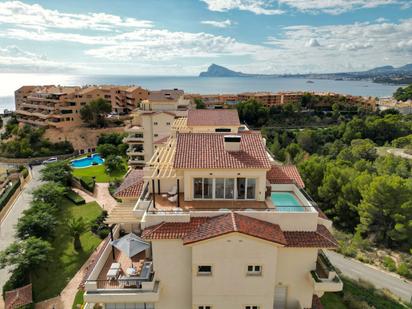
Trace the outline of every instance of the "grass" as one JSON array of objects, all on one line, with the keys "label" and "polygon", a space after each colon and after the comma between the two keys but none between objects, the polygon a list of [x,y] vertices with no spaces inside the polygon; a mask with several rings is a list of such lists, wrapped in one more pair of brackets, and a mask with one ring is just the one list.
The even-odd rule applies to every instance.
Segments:
[{"label": "grass", "polygon": [[76,293],[75,297],[72,307],[72,309],[77,309],[81,307],[81,306],[78,307],[78,305],[81,305],[84,303],[84,298],[83,300],[84,293],[85,292],[80,290]]},{"label": "grass", "polygon": [[[405,306],[389,296],[382,291],[375,288],[370,284],[363,282],[356,282],[356,281],[341,277],[344,284],[343,291],[338,293],[327,293],[321,298],[321,302],[324,306],[325,309],[341,309],[347,308],[349,309],[354,307],[354,302],[359,305],[361,302],[365,302],[370,306],[377,308],[405,309]],[[351,300],[351,304],[347,303]]]},{"label": "grass", "polygon": [[113,171],[112,173],[108,174],[105,169],[105,165],[98,165],[85,168],[73,168],[73,176],[78,177],[78,178],[84,176],[95,177],[96,182],[108,182],[113,181],[116,179],[122,179],[124,176],[127,170],[127,165],[125,161],[125,167],[124,171]]},{"label": "grass", "polygon": [[32,277],[33,289],[33,297],[36,302],[57,296],[86,261],[101,241],[101,239],[89,231],[81,235],[81,241],[83,248],[83,252],[75,252],[73,245],[73,240],[66,228],[66,222],[71,218],[83,217],[84,220],[89,221],[96,219],[100,215],[102,211],[99,205],[95,202],[80,205],[76,205],[67,199],[63,199],[62,211],[55,238],[52,243],[53,249],[50,259],[46,265],[35,270]]}]

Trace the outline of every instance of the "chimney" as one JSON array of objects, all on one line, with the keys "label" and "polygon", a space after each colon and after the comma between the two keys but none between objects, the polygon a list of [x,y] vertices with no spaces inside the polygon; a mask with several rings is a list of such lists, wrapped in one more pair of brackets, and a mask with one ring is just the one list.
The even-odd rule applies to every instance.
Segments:
[{"label": "chimney", "polygon": [[241,137],[240,135],[225,135],[224,138],[224,147],[225,151],[232,151],[232,152],[236,151],[240,151],[240,147]]}]

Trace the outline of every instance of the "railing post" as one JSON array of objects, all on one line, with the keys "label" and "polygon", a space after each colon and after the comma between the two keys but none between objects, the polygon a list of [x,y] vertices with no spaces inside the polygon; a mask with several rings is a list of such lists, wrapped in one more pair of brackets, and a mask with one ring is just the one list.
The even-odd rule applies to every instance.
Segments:
[{"label": "railing post", "polygon": [[152,195],[153,207],[156,208],[155,199],[155,183],[153,178],[152,181]]},{"label": "railing post", "polygon": [[177,179],[177,207],[180,207],[180,181],[181,180]]}]

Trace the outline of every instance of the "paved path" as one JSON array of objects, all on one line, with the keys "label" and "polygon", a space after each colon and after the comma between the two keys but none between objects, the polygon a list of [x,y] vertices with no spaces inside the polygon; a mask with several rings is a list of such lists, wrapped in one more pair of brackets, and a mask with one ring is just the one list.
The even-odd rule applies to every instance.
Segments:
[{"label": "paved path", "polygon": [[[18,219],[22,214],[23,210],[27,209],[32,198],[31,193],[36,188],[41,184],[39,171],[43,167],[39,166],[35,166],[32,170],[32,178],[29,182],[23,189],[22,193],[18,197],[9,212],[1,223],[0,230],[0,251],[3,250],[11,243],[15,240],[15,226],[17,223]],[[9,279],[10,275],[6,269],[0,269],[0,294],[4,283]]]},{"label": "paved path", "polygon": [[96,183],[95,194],[95,198],[97,202],[102,208],[110,213],[113,208],[117,206],[117,201],[112,197],[108,189],[109,187],[109,183]]},{"label": "paved path", "polygon": [[347,258],[340,254],[328,250],[326,253],[332,264],[342,271],[345,276],[356,280],[360,278],[373,284],[377,288],[384,288],[390,290],[395,295],[399,297],[406,302],[412,302],[412,282],[403,279],[395,275],[375,268],[350,258]]}]

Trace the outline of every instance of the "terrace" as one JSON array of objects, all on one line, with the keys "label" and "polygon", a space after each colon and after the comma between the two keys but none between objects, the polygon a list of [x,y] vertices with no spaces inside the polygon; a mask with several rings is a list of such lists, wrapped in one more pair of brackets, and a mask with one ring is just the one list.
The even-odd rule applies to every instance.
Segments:
[{"label": "terrace", "polygon": [[[150,247],[131,257],[123,251],[121,251],[114,247],[110,241],[109,241],[96,262],[90,274],[85,283],[85,288],[86,292],[84,296],[86,302],[93,303],[105,302],[108,298],[113,302],[119,301],[142,302],[151,302],[159,300],[159,281],[155,280],[155,274],[151,257],[151,249]],[[113,233],[118,235],[118,230]]]}]

